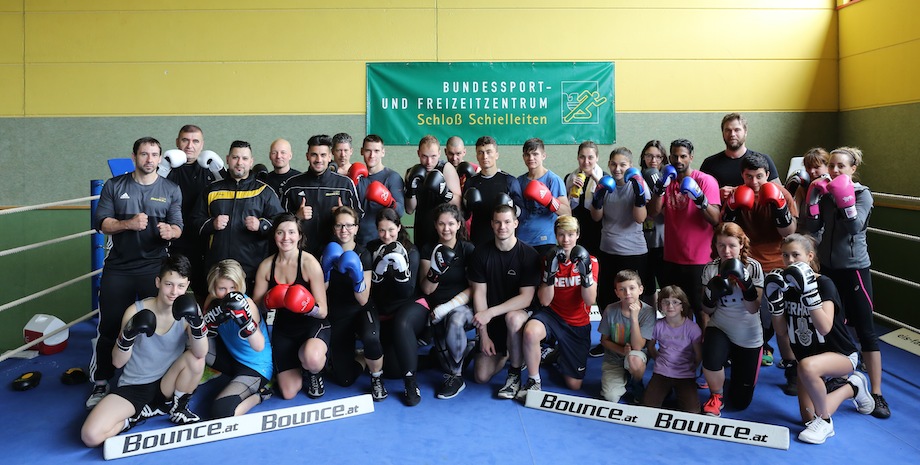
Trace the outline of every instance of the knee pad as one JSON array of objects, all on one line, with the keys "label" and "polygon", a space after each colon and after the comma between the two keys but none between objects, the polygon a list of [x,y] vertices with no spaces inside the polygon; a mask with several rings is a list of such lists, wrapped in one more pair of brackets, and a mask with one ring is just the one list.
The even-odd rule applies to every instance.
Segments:
[{"label": "knee pad", "polygon": [[234,416],[235,410],[240,404],[242,400],[239,396],[231,395],[215,399],[212,405],[211,413],[213,419],[230,417]]}]

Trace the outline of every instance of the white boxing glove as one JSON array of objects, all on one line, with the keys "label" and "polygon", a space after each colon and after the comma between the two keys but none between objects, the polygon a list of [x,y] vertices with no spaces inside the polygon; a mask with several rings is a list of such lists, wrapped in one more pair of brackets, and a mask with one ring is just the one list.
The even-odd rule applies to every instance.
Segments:
[{"label": "white boxing glove", "polygon": [[166,178],[172,169],[178,168],[187,162],[187,156],[183,151],[176,149],[172,149],[165,152],[162,157],[157,172],[159,176]]},{"label": "white boxing glove", "polygon": [[218,180],[223,178],[220,172],[224,167],[224,162],[218,154],[210,150],[206,150],[201,152],[200,156],[198,158],[199,165],[210,170]]}]

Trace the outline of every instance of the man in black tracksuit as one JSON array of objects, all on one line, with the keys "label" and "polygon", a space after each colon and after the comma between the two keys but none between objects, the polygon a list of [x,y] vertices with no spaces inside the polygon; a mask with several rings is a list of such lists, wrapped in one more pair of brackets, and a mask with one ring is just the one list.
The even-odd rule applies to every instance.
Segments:
[{"label": "man in black tracksuit", "polygon": [[228,178],[211,183],[200,197],[194,217],[195,228],[209,244],[205,256],[205,267],[207,271],[222,259],[236,259],[246,274],[247,289],[251,292],[257,267],[268,254],[268,237],[272,226],[271,219],[283,212],[278,196],[272,188],[251,174],[253,161],[250,143],[242,141],[233,141],[226,162]]}]

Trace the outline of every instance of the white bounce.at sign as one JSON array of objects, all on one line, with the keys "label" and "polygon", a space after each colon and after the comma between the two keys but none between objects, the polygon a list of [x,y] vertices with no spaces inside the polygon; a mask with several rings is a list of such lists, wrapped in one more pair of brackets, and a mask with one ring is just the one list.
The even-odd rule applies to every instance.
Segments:
[{"label": "white bounce.at sign", "polygon": [[120,435],[107,439],[104,444],[103,456],[107,460],[143,454],[277,430],[335,420],[374,412],[373,400],[369,394],[336,400],[267,411],[173,427]]},{"label": "white bounce.at sign", "polygon": [[529,391],[526,400],[527,407],[569,415],[649,429],[689,435],[770,448],[788,450],[790,441],[788,428],[774,425],[700,415],[654,408],[628,405],[543,391]]}]

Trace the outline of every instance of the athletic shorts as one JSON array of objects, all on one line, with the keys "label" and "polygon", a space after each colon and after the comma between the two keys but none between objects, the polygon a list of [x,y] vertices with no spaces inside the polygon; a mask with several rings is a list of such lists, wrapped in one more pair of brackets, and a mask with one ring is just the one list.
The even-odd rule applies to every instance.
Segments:
[{"label": "athletic shorts", "polygon": [[530,319],[539,321],[544,325],[546,333],[546,342],[550,345],[556,345],[559,352],[557,364],[561,373],[565,376],[576,379],[583,379],[585,375],[588,355],[591,345],[591,325],[577,326],[572,326],[568,324],[557,314],[553,311],[548,309],[538,310]]},{"label": "athletic shorts", "polygon": [[331,326],[326,319],[309,318],[301,327],[296,328],[273,326],[271,339],[272,351],[276,373],[280,373],[295,368],[303,368],[299,356],[300,347],[309,339],[320,339],[326,344],[327,350],[330,344],[331,334]]},{"label": "athletic shorts", "polygon": [[135,415],[143,409],[145,405],[159,405],[166,400],[160,389],[160,380],[145,384],[117,386],[109,393],[123,398],[132,404],[135,409]]}]

